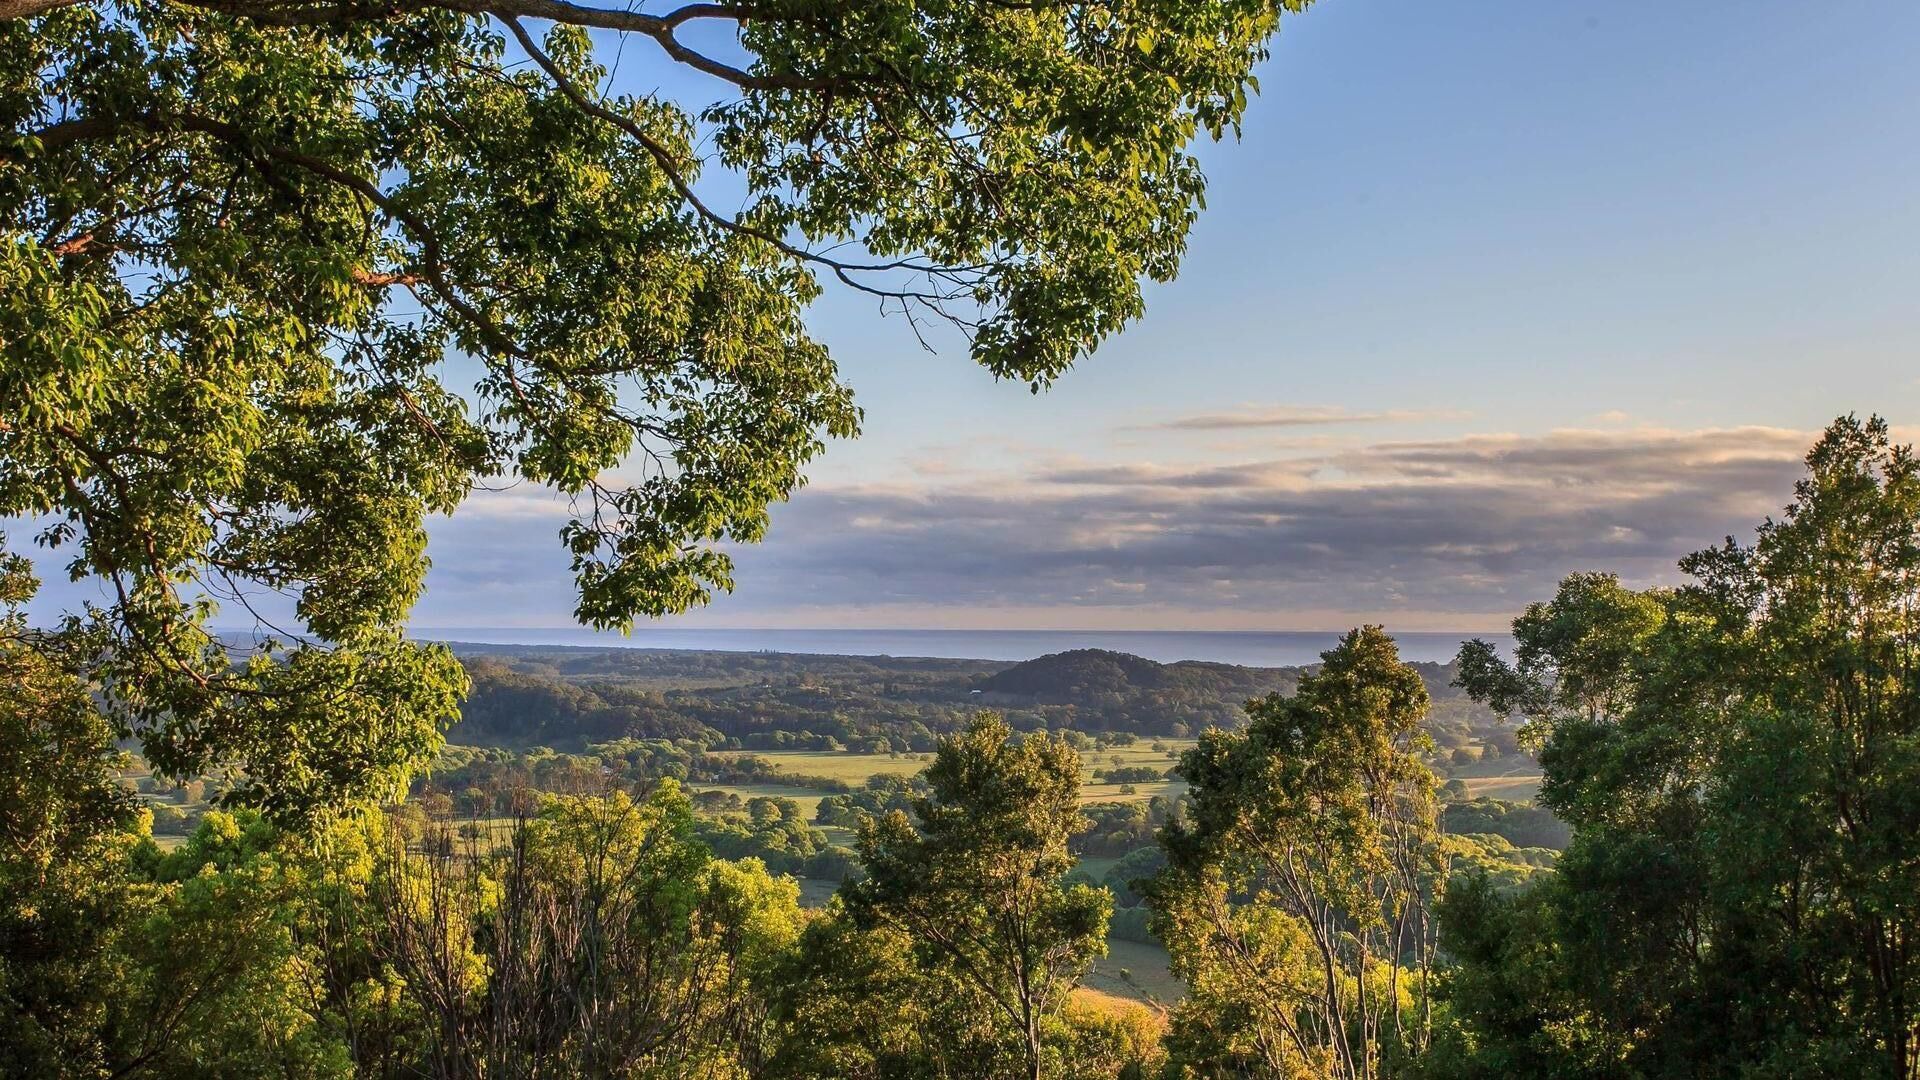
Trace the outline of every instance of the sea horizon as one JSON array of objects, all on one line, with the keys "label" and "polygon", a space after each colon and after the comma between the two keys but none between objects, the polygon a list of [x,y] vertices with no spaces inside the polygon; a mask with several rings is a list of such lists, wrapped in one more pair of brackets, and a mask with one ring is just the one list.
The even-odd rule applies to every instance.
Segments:
[{"label": "sea horizon", "polygon": [[[1201,661],[1256,667],[1289,667],[1315,663],[1346,631],[1166,630],[811,629],[789,628],[641,628],[628,635],[576,627],[416,627],[410,633],[417,639],[458,644],[539,647],[576,647],[616,649],[942,658],[1016,662],[1074,649],[1108,649],[1160,662]],[[1454,657],[1463,641],[1479,637],[1507,648],[1508,635],[1454,631],[1393,633],[1405,661],[1446,662]]]}]

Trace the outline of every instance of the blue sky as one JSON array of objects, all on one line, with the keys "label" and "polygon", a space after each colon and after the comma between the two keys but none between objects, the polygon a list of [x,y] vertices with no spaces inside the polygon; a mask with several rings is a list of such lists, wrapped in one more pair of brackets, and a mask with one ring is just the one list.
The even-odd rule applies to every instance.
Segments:
[{"label": "blue sky", "polygon": [[[1212,185],[1179,280],[1150,290],[1146,317],[1037,398],[970,365],[960,347],[927,355],[902,320],[878,318],[869,299],[829,291],[811,317],[867,412],[863,438],[833,445],[760,547],[738,551],[738,590],[676,626],[1333,629],[1373,620],[1401,630],[1495,630],[1572,569],[1615,569],[1637,585],[1672,580],[1677,556],[1751,526],[1786,500],[1802,452],[1835,414],[1881,412],[1909,439],[1920,403],[1920,64],[1920,5],[1889,0],[1810,3],[1325,0],[1282,26],[1239,141],[1200,148]],[[573,595],[556,534],[566,509],[548,494],[524,487],[482,495],[432,529],[433,568],[416,627],[564,626]],[[619,87],[704,105],[724,89],[664,61],[648,42],[605,40]]]},{"label": "blue sky", "polygon": [[[903,322],[878,318],[867,300],[830,292],[812,318],[868,413],[864,437],[832,447],[761,548],[739,552],[739,591],[678,625],[1325,629],[1367,620],[1405,629],[1495,629],[1570,569],[1613,568],[1639,584],[1672,579],[1675,557],[1750,526],[1786,499],[1800,453],[1835,414],[1878,411],[1901,426],[1915,418],[1920,274],[1920,4],[1584,3],[1327,0],[1282,26],[1241,140],[1202,148],[1212,188],[1179,281],[1151,290],[1147,317],[1038,398],[970,366],[961,350],[924,354]],[[482,499],[435,530],[435,569],[417,626],[562,625],[569,607],[554,501],[526,490]],[[660,75],[655,58],[630,43],[619,78],[630,88]],[[709,88],[670,72],[661,88],[697,100]]]}]

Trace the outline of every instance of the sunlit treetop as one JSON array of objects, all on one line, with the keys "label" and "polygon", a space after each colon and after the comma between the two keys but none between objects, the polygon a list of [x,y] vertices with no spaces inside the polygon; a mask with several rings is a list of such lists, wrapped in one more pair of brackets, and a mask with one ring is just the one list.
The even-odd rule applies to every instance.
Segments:
[{"label": "sunlit treetop", "polygon": [[[0,348],[0,508],[75,578],[100,580],[104,601],[74,616],[115,716],[167,772],[234,766],[253,781],[240,790],[283,811],[332,802],[397,778],[432,745],[461,688],[452,658],[401,638],[427,566],[423,515],[451,512],[479,481],[529,480],[574,496],[576,516],[561,535],[579,584],[578,618],[600,628],[686,609],[732,584],[723,544],[756,541],[827,439],[854,435],[860,414],[803,317],[821,282],[865,292],[934,337],[957,332],[980,365],[1039,390],[1142,311],[1142,281],[1173,277],[1204,186],[1190,143],[1234,130],[1280,12],[1305,0],[1122,0],[1110,4],[982,0],[772,0],[643,11],[536,0],[337,2],[0,0]],[[293,597],[297,622],[242,666],[201,628],[222,603],[230,620],[264,591]],[[714,90],[699,103],[613,93],[607,71],[616,48],[625,63],[690,68]]]}]

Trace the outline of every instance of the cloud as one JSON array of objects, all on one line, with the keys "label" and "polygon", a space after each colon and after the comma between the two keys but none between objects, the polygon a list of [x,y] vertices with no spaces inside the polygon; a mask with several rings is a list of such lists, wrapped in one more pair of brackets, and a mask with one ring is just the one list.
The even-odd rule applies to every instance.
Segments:
[{"label": "cloud", "polygon": [[[1640,584],[1674,580],[1677,557],[1731,534],[1742,536],[1787,500],[1812,433],[1752,427],[1731,429],[1578,431],[1382,443],[1313,457],[1181,468],[1127,462],[1037,467],[943,487],[812,486],[778,509],[766,544],[736,550],[738,591],[708,616],[737,625],[788,624],[801,613],[816,625],[943,625],[991,611],[1003,626],[1018,620],[1066,625],[1321,628],[1375,619],[1406,628],[1481,627],[1506,619],[1573,569],[1611,569]],[[422,625],[496,624],[525,605],[553,607],[546,625],[564,621],[573,600],[554,533],[558,512],[541,528],[516,514],[461,515],[434,530],[435,568]]]},{"label": "cloud", "polygon": [[1134,426],[1134,430],[1201,431],[1299,427],[1464,418],[1469,414],[1445,410],[1410,410],[1354,411],[1335,406],[1278,406],[1246,407],[1237,411],[1192,414],[1154,423]]}]

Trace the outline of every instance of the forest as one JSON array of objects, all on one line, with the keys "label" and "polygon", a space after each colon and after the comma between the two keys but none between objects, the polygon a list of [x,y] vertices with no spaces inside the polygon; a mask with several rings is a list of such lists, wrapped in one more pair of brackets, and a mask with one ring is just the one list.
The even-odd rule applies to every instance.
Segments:
[{"label": "forest", "polygon": [[[1176,279],[1207,192],[1200,144],[1238,136],[1274,35],[1307,0],[747,0],[656,9],[555,0],[0,0],[0,897],[0,1076],[27,1078],[644,1078],[648,1080],[1448,1080],[1467,1077],[1920,1079],[1920,469],[1881,417],[1840,416],[1813,443],[1779,514],[1685,557],[1661,585],[1591,567],[1514,602],[1511,649],[1475,639],[1446,666],[1404,663],[1387,627],[1360,624],[1303,670],[1172,664],[1088,649],[1017,664],[460,647],[411,632],[440,548],[428,528],[489,496],[496,528],[540,502],[574,622],[603,632],[692,611],[735,589],[739,553],[764,540],[819,458],[867,420],[814,319],[849,297],[1017,394],[1039,394],[1144,315],[1150,290]],[[1246,547],[1343,508],[1260,504],[1220,546]],[[1386,493],[1470,494],[1422,460]],[[1072,561],[1097,564],[1117,534],[1072,524]],[[1129,480],[1198,491],[1219,477],[1148,469]],[[983,573],[1009,554],[990,540],[958,555]],[[433,587],[497,592],[460,566]],[[1591,529],[1655,544],[1597,514]]]}]

